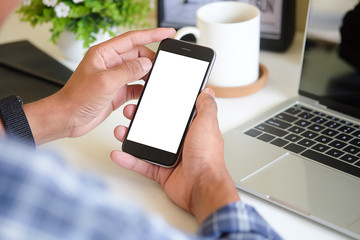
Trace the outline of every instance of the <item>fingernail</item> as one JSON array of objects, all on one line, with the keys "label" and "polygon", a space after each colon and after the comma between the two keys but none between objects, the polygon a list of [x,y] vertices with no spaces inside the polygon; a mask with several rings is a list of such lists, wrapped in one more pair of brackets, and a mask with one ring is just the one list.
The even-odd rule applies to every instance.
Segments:
[{"label": "fingernail", "polygon": [[170,28],[171,30],[170,31],[172,35],[175,35],[176,31],[174,28]]},{"label": "fingernail", "polygon": [[146,58],[139,58],[139,61],[142,67],[144,72],[149,72],[150,68],[151,68],[152,64],[150,60]]},{"label": "fingernail", "polygon": [[205,88],[203,91],[208,94],[212,96],[214,99],[215,97],[215,93],[213,89],[209,88]]}]

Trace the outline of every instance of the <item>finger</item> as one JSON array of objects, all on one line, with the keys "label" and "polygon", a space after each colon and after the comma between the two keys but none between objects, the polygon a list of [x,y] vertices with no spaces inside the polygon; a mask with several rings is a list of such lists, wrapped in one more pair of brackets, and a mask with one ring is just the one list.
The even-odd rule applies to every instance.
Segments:
[{"label": "finger", "polygon": [[119,54],[126,52],[136,47],[146,45],[151,43],[158,42],[166,38],[172,38],[175,34],[175,29],[171,28],[154,28],[154,29],[131,31],[114,38],[110,39],[107,43],[107,47],[111,48]]},{"label": "finger", "polygon": [[[140,58],[133,60],[122,64],[118,67],[114,69],[106,71],[106,79],[113,82],[117,86],[111,86],[115,88],[113,89],[118,89],[126,84],[140,79],[147,73],[148,73],[152,65],[151,61],[149,59],[145,58]],[[118,79],[121,81],[114,81],[114,79]],[[131,96],[127,96],[127,98],[132,96],[130,95]]]},{"label": "finger", "polygon": [[112,160],[120,166],[126,169],[128,169],[137,173],[143,176],[158,182],[159,178],[156,176],[158,176],[158,172],[160,169],[160,167],[149,163],[139,159],[127,153],[120,151],[114,150],[116,151],[112,151],[110,156]]},{"label": "finger", "polygon": [[129,83],[135,80],[139,80],[140,79],[146,74],[147,74],[152,66],[152,62],[147,58],[140,58],[135,60],[127,62],[126,62],[119,67],[118,69],[120,69],[120,74],[124,74],[126,81],[127,79],[126,83]]},{"label": "finger", "polygon": [[130,61],[137,58],[141,57],[145,57],[153,61],[155,57],[155,52],[144,46],[140,46],[127,52],[120,55],[120,60],[123,62]]},{"label": "finger", "polygon": [[126,106],[125,106],[123,110],[123,113],[126,118],[130,120],[133,118],[135,111],[137,106],[134,104],[130,104]]},{"label": "finger", "polygon": [[131,100],[138,99],[139,99],[144,88],[144,85],[140,84],[135,84],[133,85],[127,85],[126,99],[125,100],[126,102]]},{"label": "finger", "polygon": [[[199,95],[196,104],[196,115],[192,124],[192,125],[196,126],[200,125],[203,130],[210,131],[216,130],[219,131],[219,125],[217,115],[217,105],[214,97],[215,95],[212,89],[207,88]],[[208,130],[205,129],[210,129]]]},{"label": "finger", "polygon": [[197,115],[197,117],[200,117],[205,119],[208,118],[213,119],[217,119],[217,105],[215,101],[215,94],[213,90],[209,88],[205,88],[199,96],[196,103]]},{"label": "finger", "polygon": [[[155,29],[131,31],[121,35],[113,38],[95,47],[96,50],[91,49],[91,51],[96,51],[102,57],[106,67],[108,68],[112,68],[116,66],[113,62],[118,56],[140,46],[143,46],[154,42],[158,42],[166,38],[170,38],[174,36],[175,32],[174,28],[155,28]],[[146,51],[141,48],[143,52]]]},{"label": "finger", "polygon": [[139,47],[132,49],[131,50],[120,55],[116,54],[113,56],[108,56],[106,60],[106,67],[107,69],[111,69],[117,67],[125,62],[133,60],[140,57],[145,57],[153,61],[155,57],[155,53],[151,50],[144,46],[139,46]]},{"label": "finger", "polygon": [[[123,87],[126,89],[121,88],[120,87],[116,96],[113,100],[112,102],[113,106],[113,110],[117,109],[118,108],[126,102],[131,100],[138,99],[139,99],[143,90],[144,86],[140,84],[135,84],[131,85],[127,85]],[[124,93],[125,91],[125,95]]]},{"label": "finger", "polygon": [[123,142],[125,138],[128,128],[124,126],[120,126],[122,125],[118,126],[114,129],[114,134],[115,138],[121,142]]}]

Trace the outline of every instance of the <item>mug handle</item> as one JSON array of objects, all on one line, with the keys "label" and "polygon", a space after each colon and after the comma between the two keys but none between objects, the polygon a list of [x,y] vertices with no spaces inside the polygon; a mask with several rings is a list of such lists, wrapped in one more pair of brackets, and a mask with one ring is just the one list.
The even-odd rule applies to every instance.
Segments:
[{"label": "mug handle", "polygon": [[184,27],[179,29],[176,33],[174,37],[174,38],[179,40],[186,35],[190,34],[194,35],[197,41],[198,41],[198,40],[200,36],[200,32],[196,27],[192,27],[190,26],[188,27]]}]

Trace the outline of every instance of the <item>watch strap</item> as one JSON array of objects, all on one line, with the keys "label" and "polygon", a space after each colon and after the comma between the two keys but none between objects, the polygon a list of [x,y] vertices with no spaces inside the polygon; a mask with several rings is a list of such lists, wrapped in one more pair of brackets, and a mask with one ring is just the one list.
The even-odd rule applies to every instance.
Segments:
[{"label": "watch strap", "polygon": [[22,107],[22,99],[17,96],[13,95],[0,100],[0,117],[4,126],[8,138],[15,140],[19,142],[24,143],[31,146],[35,148],[35,142],[27,119]]}]

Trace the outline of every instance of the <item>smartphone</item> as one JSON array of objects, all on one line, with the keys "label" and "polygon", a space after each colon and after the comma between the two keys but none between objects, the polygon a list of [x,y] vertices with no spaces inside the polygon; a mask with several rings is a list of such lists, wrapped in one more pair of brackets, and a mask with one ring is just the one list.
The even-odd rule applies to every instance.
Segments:
[{"label": "smartphone", "polygon": [[180,40],[170,39],[165,39],[160,44],[151,70],[150,71],[133,118],[129,126],[128,131],[122,145],[122,150],[132,155],[149,162],[166,167],[172,167],[176,165],[180,155],[187,130],[192,121],[195,111],[195,105],[197,97],[206,85],[211,70],[215,60],[215,53],[212,49]]}]

